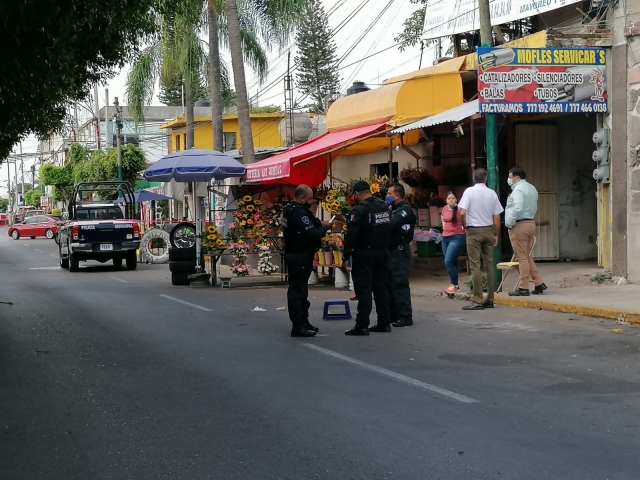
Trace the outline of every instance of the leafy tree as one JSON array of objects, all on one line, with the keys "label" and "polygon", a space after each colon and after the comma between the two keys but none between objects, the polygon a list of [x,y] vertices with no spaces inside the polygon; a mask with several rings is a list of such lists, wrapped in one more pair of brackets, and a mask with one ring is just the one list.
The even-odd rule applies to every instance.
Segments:
[{"label": "leafy tree", "polygon": [[25,205],[35,206],[36,207],[40,207],[40,198],[42,194],[40,190],[36,190],[31,190],[25,194]]},{"label": "leafy tree", "polygon": [[311,111],[318,113],[325,112],[324,98],[327,94],[338,89],[339,85],[339,76],[337,66],[336,45],[332,38],[332,33],[329,27],[327,16],[320,0],[310,0],[301,18],[300,24],[296,34],[296,43],[298,50],[298,54],[295,59],[295,63],[299,65],[296,77],[297,87],[306,95],[310,96],[313,100]]},{"label": "leafy tree", "polygon": [[428,0],[410,0],[410,4],[417,4],[420,6],[403,22],[403,31],[395,37],[394,41],[400,43],[399,48],[400,51],[404,51],[406,48],[414,46],[419,43],[423,31]]},{"label": "leafy tree", "polygon": [[31,132],[44,137],[52,131],[61,131],[69,102],[82,101],[88,94],[88,87],[97,82],[105,81],[116,71],[123,66],[137,49],[141,39],[155,31],[157,27],[149,13],[159,0],[114,0],[107,2],[92,2],[84,0],[22,0],[5,2],[0,22],[3,39],[0,55],[0,102],[3,114],[0,118],[0,159],[5,158],[17,141]]},{"label": "leafy tree", "polygon": [[9,202],[7,199],[1,198],[0,199],[0,212],[7,212],[9,206]]},{"label": "leafy tree", "polygon": [[[161,79],[159,98],[160,102],[168,106],[182,106],[182,88],[184,85],[184,80],[180,75],[171,79],[165,84]],[[210,91],[208,87],[201,82],[200,82],[194,96],[195,99],[203,98],[208,100],[210,97]]]}]

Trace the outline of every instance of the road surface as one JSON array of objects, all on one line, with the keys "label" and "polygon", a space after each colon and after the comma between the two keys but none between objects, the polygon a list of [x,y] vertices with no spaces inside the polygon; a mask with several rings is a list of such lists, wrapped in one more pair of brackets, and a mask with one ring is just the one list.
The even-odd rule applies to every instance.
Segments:
[{"label": "road surface", "polygon": [[[0,320],[0,479],[237,479],[241,480],[288,479],[465,479],[639,479],[640,329],[595,319],[505,307],[479,312],[462,312],[462,303],[415,295],[415,327],[367,337],[344,337],[352,321],[321,321],[323,300],[349,296],[328,286],[311,289],[312,322],[322,329],[314,339],[290,338],[287,313],[276,309],[286,304],[285,288],[194,289],[171,286],[167,265],[142,265],[134,272],[89,262],[76,274],[59,268],[55,242],[44,239],[12,241],[0,228],[0,303]],[[257,305],[267,312],[250,311]]]}]

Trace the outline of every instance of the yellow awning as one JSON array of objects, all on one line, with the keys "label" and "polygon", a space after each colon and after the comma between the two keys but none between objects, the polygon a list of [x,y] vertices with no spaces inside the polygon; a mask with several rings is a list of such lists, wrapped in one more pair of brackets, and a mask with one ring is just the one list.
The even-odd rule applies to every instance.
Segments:
[{"label": "yellow awning", "polygon": [[466,59],[463,57],[458,57],[420,70],[396,77],[390,78],[383,83],[387,85],[399,82],[432,76],[459,72]]},{"label": "yellow awning", "polygon": [[392,126],[396,126],[411,122],[452,108],[463,103],[462,80],[459,72],[449,73],[444,72],[439,74],[390,83],[376,89],[340,98],[332,104],[327,114],[327,130],[332,132],[385,122]]}]

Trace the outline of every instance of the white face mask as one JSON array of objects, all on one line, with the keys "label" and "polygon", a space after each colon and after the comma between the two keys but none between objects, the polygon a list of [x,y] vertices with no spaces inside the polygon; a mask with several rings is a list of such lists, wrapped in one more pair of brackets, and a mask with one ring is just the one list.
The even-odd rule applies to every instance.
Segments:
[{"label": "white face mask", "polygon": [[513,187],[514,183],[511,177],[509,177],[507,181],[508,185],[511,187]]}]

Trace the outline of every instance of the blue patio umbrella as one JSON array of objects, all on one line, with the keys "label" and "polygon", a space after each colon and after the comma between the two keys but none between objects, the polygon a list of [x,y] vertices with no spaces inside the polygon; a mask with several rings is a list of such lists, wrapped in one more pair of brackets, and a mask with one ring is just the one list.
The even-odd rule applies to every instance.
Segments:
[{"label": "blue patio umbrella", "polygon": [[167,182],[173,180],[180,182],[208,182],[213,179],[220,180],[232,177],[241,177],[247,169],[239,162],[226,154],[213,150],[205,150],[193,148],[172,153],[162,158],[148,168],[144,173],[145,180]]},{"label": "blue patio umbrella", "polygon": [[[164,195],[149,191],[145,190],[135,190],[134,193],[134,200],[136,203],[140,203],[149,201],[153,201],[172,200],[172,198]],[[125,199],[121,197],[114,201],[114,203],[124,203]]]},{"label": "blue patio umbrella", "polygon": [[[162,158],[149,167],[144,173],[145,180],[153,181],[168,182],[172,180],[179,182],[189,182],[193,183],[202,182],[208,183],[212,180],[222,180],[233,177],[240,177],[245,174],[246,168],[239,162],[233,158],[219,151],[198,149],[193,148],[172,153]],[[196,232],[196,261],[197,271],[200,272],[200,264],[201,226],[198,217],[199,208],[195,208],[196,202],[196,189],[194,184],[193,191],[193,202],[195,214]]]}]

